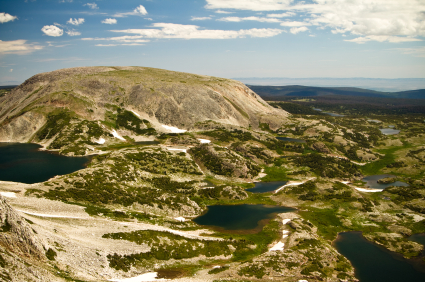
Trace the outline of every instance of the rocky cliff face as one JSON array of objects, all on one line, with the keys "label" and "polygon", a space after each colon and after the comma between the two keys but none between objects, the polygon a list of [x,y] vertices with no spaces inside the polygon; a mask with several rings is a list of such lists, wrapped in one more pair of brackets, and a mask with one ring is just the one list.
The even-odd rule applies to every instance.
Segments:
[{"label": "rocky cliff face", "polygon": [[39,260],[46,260],[44,249],[41,241],[37,236],[27,221],[23,218],[11,207],[6,202],[2,196],[0,196],[0,246],[4,248],[9,252],[17,254],[20,257],[24,257]]},{"label": "rocky cliff face", "polygon": [[87,67],[66,69],[35,75],[16,88],[11,93],[0,98],[0,141],[29,141],[32,135],[40,129],[48,113],[59,110],[68,110],[84,120],[94,121],[98,120],[102,121],[107,120],[109,115],[114,114],[114,109],[120,108],[133,111],[139,116],[150,121],[154,127],[162,124],[174,126],[185,129],[189,129],[197,123],[208,120],[240,126],[257,128],[261,120],[280,119],[285,118],[286,112],[272,108],[256,94],[243,84],[233,80],[141,67]]}]

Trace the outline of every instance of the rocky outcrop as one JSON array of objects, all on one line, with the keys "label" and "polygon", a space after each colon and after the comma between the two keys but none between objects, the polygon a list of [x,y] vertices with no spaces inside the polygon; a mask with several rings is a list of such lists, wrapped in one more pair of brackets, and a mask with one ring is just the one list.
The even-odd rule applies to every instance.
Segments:
[{"label": "rocky outcrop", "polygon": [[28,258],[38,260],[46,260],[45,253],[42,242],[37,236],[35,232],[27,221],[23,218],[6,202],[2,196],[0,196],[0,246],[7,250],[7,251],[15,254],[22,258]]},{"label": "rocky outcrop", "polygon": [[25,142],[31,139],[32,136],[42,127],[45,122],[45,119],[43,115],[35,112],[27,112],[22,115],[14,119],[7,123],[2,127],[0,127],[0,142]]},{"label": "rocky outcrop", "polygon": [[124,108],[132,111],[142,118],[150,121],[154,127],[161,128],[160,123],[186,129],[193,127],[196,123],[209,120],[232,125],[257,128],[261,120],[268,116],[281,119],[288,115],[285,111],[273,108],[242,83],[234,80],[169,71],[158,69],[138,67],[85,67],[59,70],[35,75],[16,88],[9,94],[0,98],[0,131],[3,141],[28,141],[33,133],[38,130],[45,121],[44,117],[51,111],[66,110],[76,114],[80,118],[92,121],[99,120],[103,121],[118,108]]}]

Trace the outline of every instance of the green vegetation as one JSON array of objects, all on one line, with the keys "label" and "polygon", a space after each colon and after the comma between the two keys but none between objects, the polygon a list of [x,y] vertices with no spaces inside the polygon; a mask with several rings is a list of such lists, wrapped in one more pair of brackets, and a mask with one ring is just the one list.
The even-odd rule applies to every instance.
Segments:
[{"label": "green vegetation", "polygon": [[266,166],[264,169],[264,173],[268,174],[265,177],[261,178],[261,181],[265,182],[282,181],[288,181],[289,179],[287,175],[288,169],[287,169],[283,167],[276,166],[272,166],[270,167]]},{"label": "green vegetation", "polygon": [[125,240],[141,244],[148,244],[151,248],[150,252],[127,255],[117,255],[119,254],[108,255],[109,265],[118,270],[128,271],[132,265],[135,265],[145,260],[149,260],[154,259],[158,260],[181,259],[196,257],[202,255],[209,257],[223,255],[227,256],[232,254],[229,244],[237,251],[245,248],[249,242],[242,240],[223,240],[211,241],[195,239],[191,239],[168,232],[146,230],[144,231],[135,231],[127,233],[123,232],[119,233],[105,234],[102,238],[109,238],[119,240]]},{"label": "green vegetation", "polygon": [[348,160],[330,157],[323,156],[320,154],[315,153],[313,154],[308,154],[304,155],[294,158],[294,163],[299,166],[304,166],[309,167],[311,171],[317,175],[322,177],[333,178],[349,178],[362,175],[358,165],[354,164]]},{"label": "green vegetation", "polygon": [[63,127],[67,126],[69,123],[71,119],[71,113],[67,111],[55,111],[48,114],[46,124],[37,132],[36,136],[38,140],[40,140],[49,139],[53,137],[63,129]]},{"label": "green vegetation", "polygon": [[249,177],[253,177],[258,175],[261,169],[258,165],[251,161],[245,159],[226,148],[221,147],[207,144],[202,144],[197,146],[190,149],[189,152],[193,157],[196,161],[200,162],[210,171],[216,174],[232,177],[232,176],[244,178]]},{"label": "green vegetation", "polygon": [[238,275],[242,276],[246,276],[250,277],[254,276],[258,279],[260,279],[266,274],[265,269],[263,266],[256,264],[251,264],[247,266],[242,268],[238,271]]},{"label": "green vegetation", "polygon": [[50,260],[55,260],[55,259],[57,255],[57,253],[51,248],[49,248],[46,252],[46,254],[45,252],[47,258]]},{"label": "green vegetation", "polygon": [[270,105],[276,108],[280,108],[292,114],[307,115],[325,115],[321,112],[313,109],[312,107],[294,103],[286,102],[271,102]]},{"label": "green vegetation", "polygon": [[146,120],[142,120],[137,117],[134,113],[118,108],[118,113],[116,117],[116,126],[119,128],[124,128],[133,131],[138,134],[141,135],[156,135],[156,131],[153,127],[152,129],[150,122]]}]

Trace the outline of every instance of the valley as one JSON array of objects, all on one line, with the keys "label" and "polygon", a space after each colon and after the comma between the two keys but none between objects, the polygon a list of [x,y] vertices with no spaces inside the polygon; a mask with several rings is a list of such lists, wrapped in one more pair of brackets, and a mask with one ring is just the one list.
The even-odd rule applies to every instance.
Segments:
[{"label": "valley", "polygon": [[[70,159],[86,158],[69,171],[48,176],[43,180],[25,180],[21,178],[0,179],[1,206],[0,262],[3,266],[0,279],[18,281],[118,281],[155,272],[158,278],[186,281],[388,281],[384,275],[364,276],[356,263],[337,246],[342,241],[338,234],[356,234],[362,232],[356,244],[362,240],[402,258],[412,279],[424,279],[425,273],[424,244],[410,238],[425,233],[425,115],[422,111],[397,110],[391,105],[382,108],[340,105],[313,97],[286,97],[268,102],[238,81],[146,68],[98,67],[69,69],[36,75],[0,98],[0,149],[37,145],[12,143],[37,143],[46,151],[34,151]],[[23,164],[16,161],[16,152],[10,150],[0,169],[12,169]],[[22,161],[29,171],[39,167],[42,157]],[[15,245],[35,244],[36,250],[10,248]],[[317,107],[334,115],[313,110]]]}]

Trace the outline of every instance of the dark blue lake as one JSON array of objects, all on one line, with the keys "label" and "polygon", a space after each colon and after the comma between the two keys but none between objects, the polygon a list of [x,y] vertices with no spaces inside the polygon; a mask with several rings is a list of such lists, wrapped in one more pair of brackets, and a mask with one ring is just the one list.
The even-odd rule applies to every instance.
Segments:
[{"label": "dark blue lake", "polygon": [[18,182],[30,184],[34,183],[43,182],[57,175],[61,175],[68,174],[86,167],[84,166],[91,161],[91,157],[71,157],[63,156],[45,151],[39,151],[42,146],[35,144],[30,144],[26,143],[22,144],[16,143],[0,143],[0,180]]},{"label": "dark blue lake", "polygon": [[360,232],[344,232],[339,234],[334,243],[335,248],[350,261],[355,269],[355,276],[362,282],[389,282],[412,281],[425,281],[425,265],[423,262],[405,259],[401,255],[389,251],[383,247],[366,240]]},{"label": "dark blue lake", "polygon": [[290,138],[286,137],[276,137],[276,139],[283,141],[290,142],[305,143],[306,143],[306,141],[301,139]]},{"label": "dark blue lake", "polygon": [[396,181],[392,183],[385,184],[381,184],[377,182],[378,180],[389,177],[396,177],[393,175],[387,174],[384,174],[380,175],[376,175],[368,176],[362,179],[363,182],[364,180],[367,184],[365,185],[369,187],[369,188],[380,189],[384,189],[390,186],[405,186],[405,187],[409,186],[407,183],[399,181]]},{"label": "dark blue lake", "polygon": [[297,209],[277,206],[253,205],[249,205],[245,204],[243,205],[222,205],[208,206],[208,209],[206,213],[198,217],[193,220],[196,224],[214,227],[225,230],[249,230],[261,227],[260,221],[273,218],[275,214],[295,211]]},{"label": "dark blue lake", "polygon": [[275,190],[279,188],[287,183],[287,181],[277,181],[275,182],[255,182],[255,187],[253,188],[246,189],[246,191],[254,193],[261,193],[270,192]]}]

